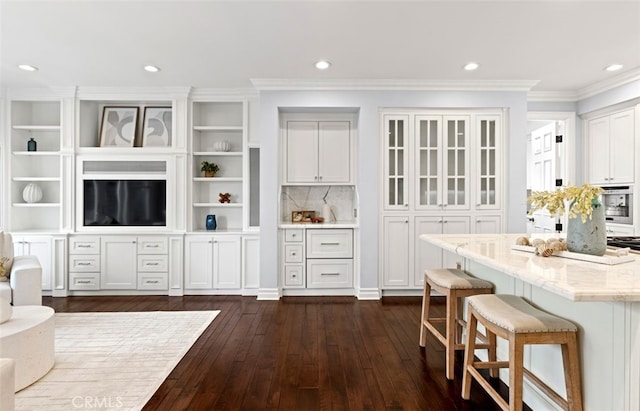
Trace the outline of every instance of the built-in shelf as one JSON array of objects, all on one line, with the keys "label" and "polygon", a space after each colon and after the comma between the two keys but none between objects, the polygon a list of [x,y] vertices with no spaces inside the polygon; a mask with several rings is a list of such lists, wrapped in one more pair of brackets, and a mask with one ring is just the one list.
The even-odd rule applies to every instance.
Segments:
[{"label": "built-in shelf", "polygon": [[212,207],[231,208],[240,208],[244,205],[241,203],[195,203],[194,202],[193,207]]},{"label": "built-in shelf", "polygon": [[15,151],[11,154],[18,156],[59,156],[61,152],[57,151]]},{"label": "built-in shelf", "polygon": [[243,131],[244,126],[195,126],[192,128],[196,131]]},{"label": "built-in shelf", "polygon": [[244,152],[231,152],[211,151],[200,151],[192,153],[195,156],[242,156]]},{"label": "built-in shelf", "polygon": [[197,182],[206,182],[210,183],[225,182],[242,182],[244,178],[240,177],[194,177],[194,181]]},{"label": "built-in shelf", "polygon": [[58,125],[14,125],[11,127],[15,130],[39,131],[59,131],[62,127]]},{"label": "built-in shelf", "polygon": [[15,207],[34,208],[45,208],[56,207],[60,207],[60,203],[13,203],[14,208]]},{"label": "built-in shelf", "polygon": [[36,181],[43,182],[60,182],[62,178],[58,177],[14,177],[13,176],[12,181],[18,182],[22,181],[23,182],[32,182]]}]

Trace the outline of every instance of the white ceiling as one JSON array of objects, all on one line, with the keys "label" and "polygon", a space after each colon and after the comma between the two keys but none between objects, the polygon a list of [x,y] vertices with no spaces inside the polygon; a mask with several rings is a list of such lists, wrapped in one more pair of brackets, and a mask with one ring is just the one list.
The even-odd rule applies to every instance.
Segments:
[{"label": "white ceiling", "polygon": [[[252,87],[251,79],[332,81],[385,80],[416,81],[539,80],[533,91],[575,92],[596,83],[638,71],[640,67],[640,0],[614,1],[405,1],[205,1],[64,1],[0,0],[1,36],[1,81],[3,87],[76,86],[185,86],[239,89]],[[320,72],[312,64],[321,57],[333,62],[332,69]],[[480,70],[466,73],[461,67],[470,60],[480,63]],[[31,74],[17,69],[17,64],[36,65],[40,70]],[[604,67],[615,62],[625,66],[616,74],[605,72]],[[160,66],[162,71],[153,75],[141,69],[146,63]]]}]

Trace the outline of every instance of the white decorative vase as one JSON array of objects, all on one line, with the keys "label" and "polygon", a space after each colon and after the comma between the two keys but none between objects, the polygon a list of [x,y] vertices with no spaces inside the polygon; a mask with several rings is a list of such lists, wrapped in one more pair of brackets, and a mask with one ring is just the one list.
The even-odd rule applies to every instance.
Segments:
[{"label": "white decorative vase", "polygon": [[42,190],[37,184],[31,183],[24,188],[23,193],[23,198],[26,203],[36,203],[41,200],[43,196]]},{"label": "white decorative vase", "polygon": [[324,217],[324,222],[328,223],[335,222],[335,219],[330,205],[326,204],[323,205],[322,214],[323,219]]},{"label": "white decorative vase", "polygon": [[213,147],[214,151],[224,152],[228,152],[230,149],[230,143],[227,141],[217,141],[219,142],[215,142]]}]

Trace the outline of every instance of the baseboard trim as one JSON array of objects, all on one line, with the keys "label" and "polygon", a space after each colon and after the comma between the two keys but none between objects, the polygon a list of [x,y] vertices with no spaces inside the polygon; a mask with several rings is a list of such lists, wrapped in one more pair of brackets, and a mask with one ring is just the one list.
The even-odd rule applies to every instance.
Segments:
[{"label": "baseboard trim", "polygon": [[360,288],[358,291],[357,298],[360,300],[380,300],[382,296],[380,290],[377,288]]},{"label": "baseboard trim", "polygon": [[262,288],[258,290],[257,296],[257,300],[279,300],[281,296],[281,292],[278,288],[272,289],[264,289]]}]

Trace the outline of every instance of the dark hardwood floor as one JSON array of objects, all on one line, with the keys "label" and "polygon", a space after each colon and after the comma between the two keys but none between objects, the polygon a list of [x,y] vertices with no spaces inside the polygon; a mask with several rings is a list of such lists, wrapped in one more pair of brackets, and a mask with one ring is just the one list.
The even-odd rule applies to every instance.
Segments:
[{"label": "dark hardwood floor", "polygon": [[[253,297],[223,296],[197,296],[177,297],[155,296],[126,296],[120,297],[94,297],[44,298],[42,302],[60,312],[187,310],[222,310],[219,315],[198,339],[147,404],[143,410],[481,410],[499,410],[498,406],[474,382],[470,401],[465,401],[460,397],[462,355],[458,357],[455,381],[447,381],[444,375],[444,349],[431,335],[425,350],[418,347],[421,299],[411,297],[385,298],[381,301],[361,301],[347,297],[287,297],[277,301],[258,301]],[[444,311],[444,300],[435,296],[431,302]]]}]

